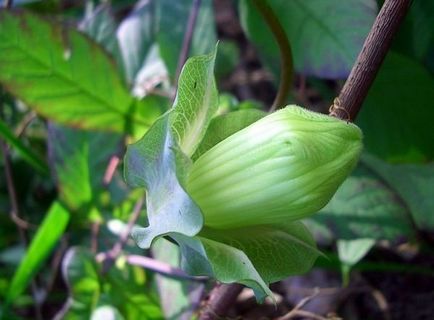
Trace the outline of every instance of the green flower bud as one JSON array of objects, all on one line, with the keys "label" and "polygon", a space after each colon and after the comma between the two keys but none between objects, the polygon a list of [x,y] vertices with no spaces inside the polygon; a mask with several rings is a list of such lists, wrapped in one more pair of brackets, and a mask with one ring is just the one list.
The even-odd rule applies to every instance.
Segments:
[{"label": "green flower bud", "polygon": [[201,208],[204,215],[205,225],[216,228],[234,228],[252,225],[269,224],[300,219],[316,212],[325,206],[356,164],[362,148],[362,132],[356,125],[325,115],[306,110],[297,106],[289,106],[263,118],[222,141],[202,155],[193,165],[187,183],[188,192]]}]

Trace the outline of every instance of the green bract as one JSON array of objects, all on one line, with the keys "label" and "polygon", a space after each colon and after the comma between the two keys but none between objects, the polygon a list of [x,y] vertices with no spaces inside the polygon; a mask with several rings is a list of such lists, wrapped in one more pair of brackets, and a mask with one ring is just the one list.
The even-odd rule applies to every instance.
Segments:
[{"label": "green bract", "polygon": [[325,206],[356,164],[362,148],[362,132],[356,125],[325,115],[306,110],[297,106],[290,106],[269,115],[225,139],[202,155],[193,165],[187,183],[187,190],[200,207],[204,216],[205,225],[216,228],[234,228],[252,225],[272,224],[300,219],[314,213]]}]

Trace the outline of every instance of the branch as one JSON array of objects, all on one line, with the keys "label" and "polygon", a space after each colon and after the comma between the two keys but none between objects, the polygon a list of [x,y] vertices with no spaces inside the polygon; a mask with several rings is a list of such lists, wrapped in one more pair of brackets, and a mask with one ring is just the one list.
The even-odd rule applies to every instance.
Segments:
[{"label": "branch", "polygon": [[105,273],[111,268],[115,260],[120,254],[124,246],[128,239],[130,233],[135,223],[139,217],[142,206],[144,201],[144,197],[140,197],[136,203],[127,225],[125,229],[120,235],[118,240],[109,251],[100,253],[96,256],[97,261],[103,262],[102,272]]},{"label": "branch", "polygon": [[277,320],[287,320],[292,319],[296,317],[306,317],[314,319],[324,320],[325,318],[322,317],[313,313],[307,311],[301,310],[305,305],[317,296],[320,292],[319,288],[315,288],[313,294],[310,295],[300,300],[300,301],[290,312],[283,316],[278,318]]},{"label": "branch", "polygon": [[194,31],[194,29],[201,4],[201,0],[194,0],[192,6],[188,20],[186,30],[184,37],[182,46],[178,61],[174,85],[176,89],[177,86],[177,82],[183,66],[187,60]]},{"label": "branch", "polygon": [[242,291],[243,287],[241,284],[234,283],[230,284],[222,284],[218,285],[211,291],[208,303],[206,305],[203,309],[200,315],[199,320],[208,320],[221,319],[227,312],[229,308],[235,301],[240,292]]},{"label": "branch", "polygon": [[133,255],[127,255],[126,260],[128,264],[139,266],[152,271],[171,278],[186,280],[203,282],[209,280],[209,278],[205,276],[191,276],[184,272],[182,269],[176,268],[168,264],[145,256]]},{"label": "branch", "polygon": [[341,91],[338,98],[336,98],[330,109],[330,115],[349,121],[354,121],[371,86],[386,55],[390,47],[393,38],[411,4],[411,0],[386,0],[375,21],[366,39],[362,49],[352,69],[350,74]]},{"label": "branch", "polygon": [[279,107],[283,106],[286,102],[292,83],[293,67],[292,51],[287,37],[285,31],[279,22],[278,18],[265,0],[254,0],[253,3],[261,14],[272,32],[279,47],[281,62],[281,70],[279,87],[277,94],[270,110],[272,111]]}]

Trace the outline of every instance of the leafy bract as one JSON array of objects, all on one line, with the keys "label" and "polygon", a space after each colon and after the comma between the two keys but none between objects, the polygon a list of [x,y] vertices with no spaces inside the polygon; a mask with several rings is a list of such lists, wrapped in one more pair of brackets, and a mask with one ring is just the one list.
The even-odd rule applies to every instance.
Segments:
[{"label": "leafy bract", "polygon": [[285,278],[289,276],[305,272],[311,268],[319,253],[311,235],[301,222],[294,222],[278,225],[259,226],[225,230],[214,230],[206,228],[196,237],[187,239],[178,235],[171,235],[180,244],[183,255],[183,267],[189,272],[196,275],[209,275],[224,283],[239,282],[251,287],[260,301],[266,296],[272,296],[268,284]]},{"label": "leafy bract", "polygon": [[408,162],[421,161],[433,159],[434,155],[433,143],[434,139],[434,130],[432,130],[432,121],[434,114],[433,102],[434,98],[434,78],[423,66],[410,58],[394,52],[389,52],[377,76],[361,110],[356,122],[362,129],[364,133],[364,141],[367,151],[388,161],[401,162]]},{"label": "leafy bract", "polygon": [[133,99],[122,81],[114,64],[101,48],[87,37],[77,31],[64,28],[59,24],[48,21],[26,12],[12,13],[2,10],[0,14],[0,82],[17,97],[39,113],[51,119],[66,124],[86,128],[110,130],[121,132],[132,132],[132,126],[149,127],[153,119],[138,117],[135,112],[138,103]]},{"label": "leafy bract", "polygon": [[69,296],[68,300],[60,312],[56,315],[55,320],[63,319],[67,320],[78,319],[98,319],[96,315],[115,315],[117,319],[161,319],[162,315],[159,307],[148,291],[144,289],[145,281],[145,277],[144,272],[136,267],[132,267],[126,264],[115,264],[103,277],[99,266],[94,259],[94,255],[85,249],[78,247],[72,247],[66,254],[62,263],[62,272],[69,289]]},{"label": "leafy bract", "polygon": [[145,228],[137,228],[132,232],[140,247],[148,248],[155,237],[174,232],[190,236],[197,234],[202,227],[203,219],[200,210],[183,188],[182,183],[190,161],[187,157],[193,153],[200,142],[217,107],[217,92],[213,72],[215,57],[215,52],[210,55],[195,57],[188,60],[184,67],[180,77],[178,90],[173,109],[157,120],[141,140],[129,146],[125,159],[125,176],[128,184],[134,187],[145,187],[147,191],[147,207],[149,227]]},{"label": "leafy bract", "polygon": [[34,274],[38,271],[53,249],[66,229],[70,216],[69,212],[59,203],[55,202],[50,208],[40,227],[31,242],[30,245],[13,278],[6,297],[6,302],[9,303],[15,300],[25,289],[29,284]]},{"label": "leafy bract", "polygon": [[[344,78],[348,75],[375,18],[377,10],[376,1],[372,0],[365,1],[357,0],[330,0],[326,1],[320,0],[266,0],[274,12],[285,31],[292,48],[295,67],[298,72],[308,75],[324,78]],[[248,35],[258,48],[266,63],[275,73],[279,74],[278,48],[274,38],[259,12],[255,8],[253,1],[243,0],[240,4],[240,14],[242,24]]]}]

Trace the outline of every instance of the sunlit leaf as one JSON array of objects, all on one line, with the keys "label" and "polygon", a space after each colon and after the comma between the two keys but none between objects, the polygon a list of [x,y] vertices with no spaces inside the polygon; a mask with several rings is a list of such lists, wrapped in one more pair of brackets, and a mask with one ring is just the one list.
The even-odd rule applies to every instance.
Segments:
[{"label": "sunlit leaf", "polygon": [[137,103],[130,95],[123,83],[114,64],[99,46],[82,34],[72,29],[67,29],[56,23],[49,22],[29,13],[21,13],[15,14],[2,10],[0,14],[0,82],[11,92],[40,114],[58,122],[83,128],[91,128],[117,131],[122,132],[133,132],[132,126],[149,127],[154,119],[144,119],[136,115],[135,111]]}]

